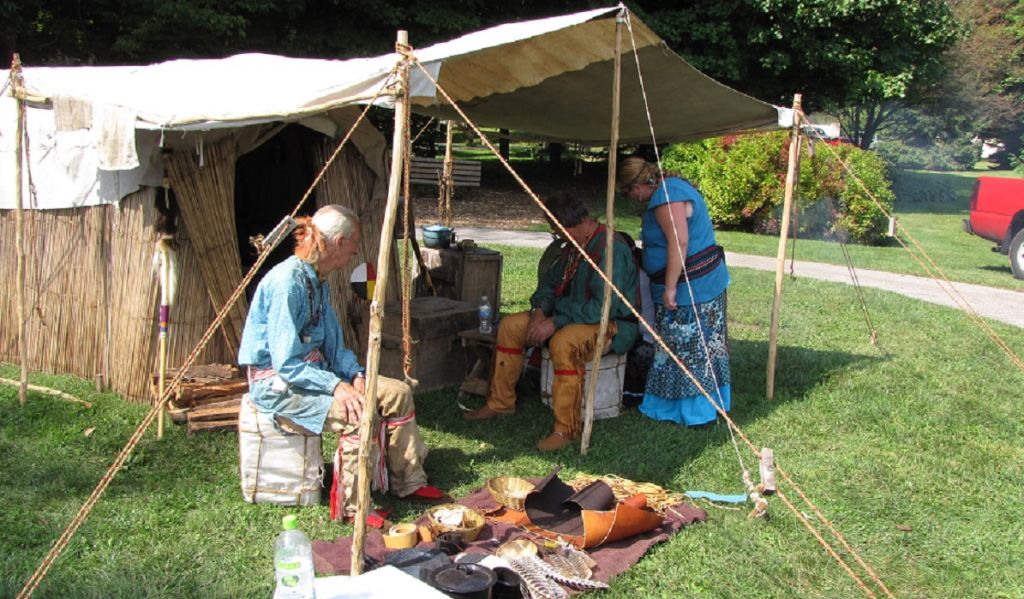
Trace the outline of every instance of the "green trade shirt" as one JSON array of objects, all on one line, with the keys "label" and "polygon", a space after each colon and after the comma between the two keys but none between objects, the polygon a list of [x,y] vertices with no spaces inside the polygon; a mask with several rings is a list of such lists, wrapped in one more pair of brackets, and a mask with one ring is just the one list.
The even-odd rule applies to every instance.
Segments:
[{"label": "green trade shirt", "polygon": [[[556,297],[556,289],[562,281],[565,271],[571,264],[575,250],[570,244],[540,277],[537,288],[530,301],[532,307],[541,309],[546,316],[553,316],[557,330],[568,324],[599,324],[604,297],[604,281],[585,260],[580,260],[577,270],[561,297]],[[638,279],[637,267],[630,248],[620,239],[616,239],[613,248],[613,284],[632,304],[636,304]],[[628,307],[618,296],[613,294],[611,304],[610,319],[616,323],[617,331],[612,343],[612,351],[618,354],[625,354],[631,349],[637,338],[639,330],[636,319]],[[603,271],[605,267],[604,255],[606,250],[606,230],[602,227],[591,239],[585,249]]]}]

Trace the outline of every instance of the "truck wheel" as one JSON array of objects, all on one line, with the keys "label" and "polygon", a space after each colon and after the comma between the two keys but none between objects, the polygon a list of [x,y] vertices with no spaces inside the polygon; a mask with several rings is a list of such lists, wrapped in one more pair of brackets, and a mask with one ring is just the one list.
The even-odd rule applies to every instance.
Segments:
[{"label": "truck wheel", "polygon": [[1024,228],[1016,233],[1011,242],[1009,249],[1010,266],[1015,278],[1024,280]]}]

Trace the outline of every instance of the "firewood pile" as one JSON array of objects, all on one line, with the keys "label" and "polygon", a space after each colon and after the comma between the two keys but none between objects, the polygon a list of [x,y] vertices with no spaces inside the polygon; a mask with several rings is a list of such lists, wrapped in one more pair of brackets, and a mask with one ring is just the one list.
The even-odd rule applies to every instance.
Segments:
[{"label": "firewood pile", "polygon": [[[168,414],[173,422],[186,423],[188,432],[237,429],[241,398],[248,390],[247,381],[240,369],[232,365],[218,364],[192,366],[186,374],[168,402]],[[152,391],[154,398],[159,397],[158,388],[159,382],[158,377],[154,375],[152,381]],[[165,378],[168,383],[177,375],[176,370],[169,370]]]}]

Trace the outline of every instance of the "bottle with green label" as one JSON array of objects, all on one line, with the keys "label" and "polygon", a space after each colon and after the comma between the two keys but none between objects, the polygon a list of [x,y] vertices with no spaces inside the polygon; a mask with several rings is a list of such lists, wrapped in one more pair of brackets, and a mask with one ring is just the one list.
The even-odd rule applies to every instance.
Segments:
[{"label": "bottle with green label", "polygon": [[274,560],[276,575],[276,587],[273,599],[311,599],[315,597],[313,560],[310,541],[302,531],[298,529],[298,520],[296,515],[286,515],[282,520],[283,530],[276,539]]}]

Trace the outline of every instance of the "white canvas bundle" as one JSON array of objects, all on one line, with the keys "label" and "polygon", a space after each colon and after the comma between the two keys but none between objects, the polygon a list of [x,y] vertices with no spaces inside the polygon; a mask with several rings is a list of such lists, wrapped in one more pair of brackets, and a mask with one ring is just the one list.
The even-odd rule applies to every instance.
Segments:
[{"label": "white canvas bundle", "polygon": [[315,505],[320,502],[322,486],[323,464],[320,435],[286,434],[276,429],[270,418],[259,412],[245,394],[240,405],[238,436],[239,440],[241,488],[244,500],[248,502],[306,506]]}]

